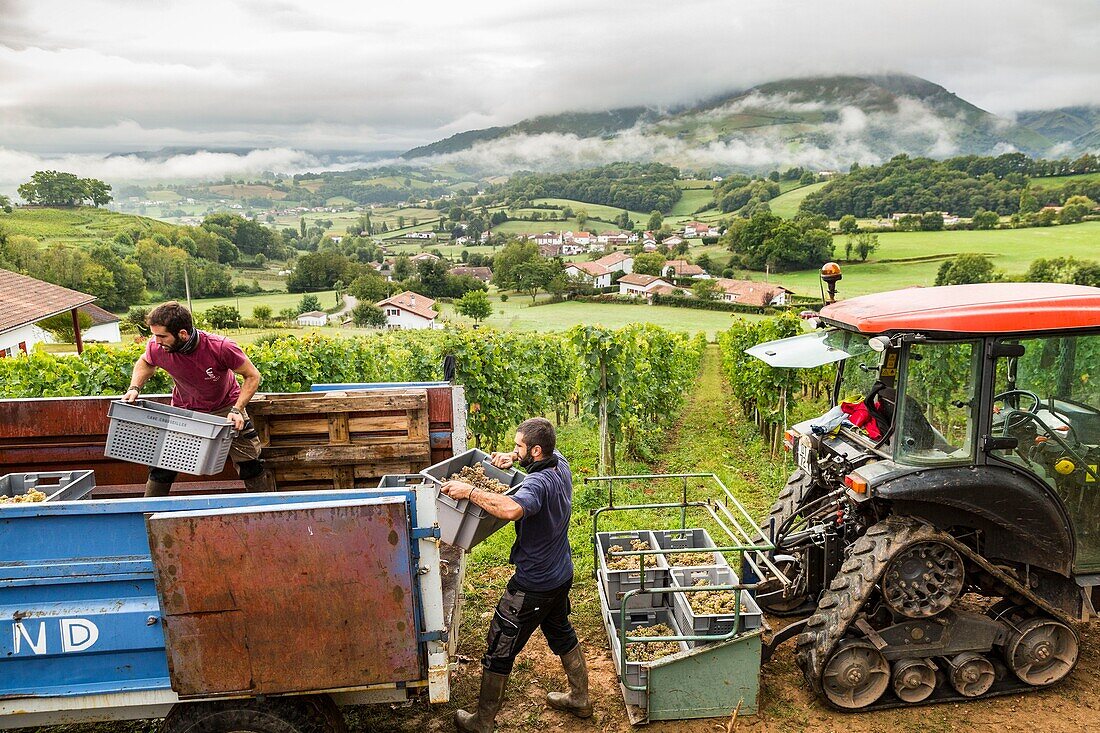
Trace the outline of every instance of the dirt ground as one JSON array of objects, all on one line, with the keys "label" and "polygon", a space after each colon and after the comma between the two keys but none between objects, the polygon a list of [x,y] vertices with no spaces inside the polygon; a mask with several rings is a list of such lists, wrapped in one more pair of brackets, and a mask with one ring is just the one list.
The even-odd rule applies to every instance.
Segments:
[{"label": "dirt ground", "polygon": [[[829,710],[810,693],[793,658],[793,643],[787,643],[763,669],[761,677],[760,714],[738,718],[735,730],[756,732],[789,731],[818,732],[844,730],[854,733],[872,732],[997,730],[1002,731],[1084,731],[1100,729],[1100,632],[1082,626],[1082,660],[1069,679],[1049,690],[967,703],[953,703],[859,714],[844,714]],[[537,634],[524,652],[518,680],[514,676],[505,705],[498,719],[499,730],[610,731],[630,730],[606,638],[601,635],[584,638],[596,711],[592,721],[580,721],[545,706],[546,691],[564,689],[565,679],[557,660]],[[712,719],[653,723],[646,727],[654,733],[672,732],[697,733],[727,730],[730,719]],[[461,685],[473,695],[481,671],[476,659],[462,665],[457,677],[468,678],[469,685]],[[450,721],[434,715],[429,730],[452,730]]]}]

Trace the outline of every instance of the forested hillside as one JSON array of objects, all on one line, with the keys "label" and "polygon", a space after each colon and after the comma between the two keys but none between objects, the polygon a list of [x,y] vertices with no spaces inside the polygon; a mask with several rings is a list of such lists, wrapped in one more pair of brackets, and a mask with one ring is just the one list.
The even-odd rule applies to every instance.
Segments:
[{"label": "forested hillside", "polygon": [[604,167],[559,174],[518,173],[507,182],[499,192],[510,203],[523,206],[538,198],[563,198],[634,211],[653,211],[669,212],[681,196],[682,192],[675,182],[680,172],[676,168],[658,163],[645,164],[615,163]]}]

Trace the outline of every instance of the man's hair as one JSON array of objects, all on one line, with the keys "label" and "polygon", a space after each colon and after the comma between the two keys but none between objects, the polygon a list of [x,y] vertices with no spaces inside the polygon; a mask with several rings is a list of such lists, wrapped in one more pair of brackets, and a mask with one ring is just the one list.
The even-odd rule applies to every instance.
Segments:
[{"label": "man's hair", "polygon": [[543,417],[529,418],[518,426],[517,432],[522,434],[529,450],[536,445],[541,446],[543,458],[549,457],[556,448],[556,432],[552,423]]},{"label": "man's hair", "polygon": [[163,327],[174,336],[181,331],[190,331],[193,327],[193,321],[191,313],[177,301],[169,301],[154,308],[147,316],[148,326],[157,325]]}]

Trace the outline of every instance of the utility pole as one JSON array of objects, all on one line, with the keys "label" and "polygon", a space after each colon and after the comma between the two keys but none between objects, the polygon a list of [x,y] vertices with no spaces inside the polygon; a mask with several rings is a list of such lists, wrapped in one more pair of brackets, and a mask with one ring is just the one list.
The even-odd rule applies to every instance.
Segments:
[{"label": "utility pole", "polygon": [[193,309],[190,289],[189,284],[188,266],[185,261],[184,273],[185,285],[185,293],[189,311],[194,312]]}]

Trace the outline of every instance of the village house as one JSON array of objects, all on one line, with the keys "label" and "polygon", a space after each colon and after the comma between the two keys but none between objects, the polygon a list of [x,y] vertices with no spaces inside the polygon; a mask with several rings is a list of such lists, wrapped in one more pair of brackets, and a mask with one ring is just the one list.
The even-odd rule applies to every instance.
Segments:
[{"label": "village house", "polygon": [[563,236],[563,242],[572,242],[576,244],[586,246],[593,241],[593,236],[591,233],[584,231],[574,232],[568,231]]},{"label": "village house", "polygon": [[414,329],[435,329],[438,315],[434,308],[434,300],[410,291],[406,291],[380,301],[376,305],[382,309],[387,319],[387,328],[395,330]]},{"label": "village house", "polygon": [[563,241],[561,236],[555,232],[546,232],[544,233],[535,235],[531,238],[541,247],[545,245],[560,245]]},{"label": "village house", "polygon": [[403,236],[408,238],[417,239],[435,239],[436,233],[432,231],[421,231],[417,232],[410,232]]},{"label": "village house", "polygon": [[83,340],[87,343],[93,342],[98,343],[118,343],[122,342],[120,327],[121,319],[116,315],[94,304],[89,304],[78,309],[79,312],[88,315],[92,321],[92,325],[87,329],[83,331]]},{"label": "village house", "polygon": [[779,285],[754,281],[736,280],[719,277],[716,281],[720,289],[721,299],[725,301],[761,307],[768,306],[782,306],[787,304],[792,291]]},{"label": "village house", "polygon": [[643,242],[643,252],[650,253],[655,252],[659,248],[657,242],[651,239],[648,239]]},{"label": "village house", "polygon": [[[38,343],[51,340],[50,335],[36,324],[49,317],[65,313],[71,314],[96,300],[95,296],[66,288],[13,272],[0,269],[0,358],[30,353]],[[78,352],[83,350],[83,334],[78,328],[76,335]]]},{"label": "village house", "polygon": [[651,295],[656,288],[673,288],[672,284],[658,276],[637,274],[625,275],[619,279],[619,294],[635,297]]},{"label": "village house", "polygon": [[612,252],[596,260],[595,263],[603,266],[613,273],[618,272],[629,274],[633,272],[634,257],[631,254],[623,252]]},{"label": "village house", "polygon": [[414,256],[410,258],[410,262],[417,263],[424,261],[437,261],[441,258],[434,254],[428,252],[424,252]]},{"label": "village house", "polygon": [[719,232],[718,228],[712,225],[698,222],[690,222],[684,225],[683,234],[684,238],[694,238],[718,236]]},{"label": "village house", "polygon": [[684,260],[668,260],[662,268],[662,274],[666,277],[675,278],[709,279],[710,275],[701,267]]},{"label": "village house", "polygon": [[598,242],[594,242],[588,246],[587,251],[591,253],[599,253],[606,252],[609,245],[605,243]]},{"label": "village house", "polygon": [[587,251],[587,246],[577,243],[566,242],[561,245],[561,249],[560,251],[562,256],[570,256],[582,254]]},{"label": "village house", "polygon": [[318,327],[325,326],[328,322],[328,315],[320,311],[311,311],[302,313],[297,316],[297,323],[301,326],[309,326]]},{"label": "village house", "polygon": [[596,262],[577,262],[568,264],[564,269],[565,274],[570,277],[590,284],[594,287],[599,288],[609,287],[612,283],[613,274],[608,268]]},{"label": "village house", "polygon": [[684,239],[678,236],[673,235],[673,236],[667,238],[662,242],[666,247],[671,248],[675,247],[683,243]]},{"label": "village house", "polygon": [[493,274],[491,268],[487,267],[457,266],[450,269],[448,273],[458,276],[468,276],[473,277],[484,283],[489,283]]},{"label": "village house", "polygon": [[550,258],[562,256],[562,252],[563,244],[559,242],[560,243],[539,245],[539,252],[543,257]]}]

